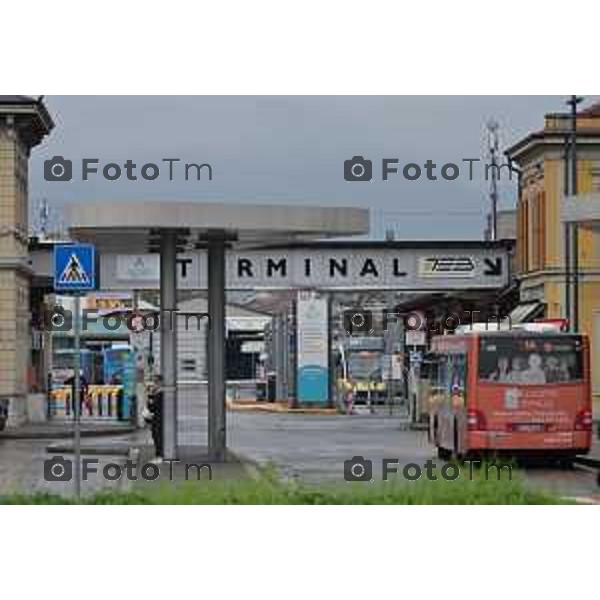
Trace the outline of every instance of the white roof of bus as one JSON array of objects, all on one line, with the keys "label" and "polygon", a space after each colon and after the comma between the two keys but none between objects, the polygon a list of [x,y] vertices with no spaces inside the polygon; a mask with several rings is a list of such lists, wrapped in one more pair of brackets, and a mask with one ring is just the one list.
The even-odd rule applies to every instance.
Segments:
[{"label": "white roof of bus", "polygon": [[524,323],[511,325],[510,321],[506,320],[498,322],[485,322],[461,325],[455,330],[455,334],[462,334],[488,332],[525,331],[536,333],[560,333],[562,330],[559,324],[546,322],[532,323]]}]

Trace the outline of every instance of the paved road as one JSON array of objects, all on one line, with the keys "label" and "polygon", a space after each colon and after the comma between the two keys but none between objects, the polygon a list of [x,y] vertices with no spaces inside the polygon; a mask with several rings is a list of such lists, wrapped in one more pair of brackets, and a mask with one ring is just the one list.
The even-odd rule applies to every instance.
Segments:
[{"label": "paved road", "polygon": [[[429,459],[433,459],[440,469],[443,463],[435,455],[425,433],[407,430],[401,427],[399,419],[381,415],[348,416],[340,415],[332,416],[233,411],[228,411],[228,443],[233,450],[262,463],[272,463],[285,476],[297,476],[309,481],[343,481],[344,461],[358,455],[372,460],[374,465],[381,465],[382,458],[397,458],[400,464],[416,463],[422,465]],[[600,502],[600,493],[594,472],[577,468],[571,471],[554,468],[529,466],[524,469],[527,480],[533,485],[568,496],[589,497]],[[179,426],[180,436],[191,443],[206,443],[206,397],[204,392],[189,388],[180,394],[182,410],[194,417]],[[374,478],[381,471],[374,468]]]},{"label": "paved road", "polygon": [[[429,459],[434,459],[441,469],[441,461],[436,459],[424,433],[401,429],[399,419],[383,415],[347,416],[331,416],[230,411],[228,415],[228,442],[231,449],[261,463],[273,463],[285,477],[297,476],[312,482],[325,480],[343,482],[344,461],[358,455],[372,460],[375,466],[380,465],[382,458],[397,458],[400,464],[416,463],[422,466]],[[44,481],[43,463],[49,456],[45,450],[50,441],[2,440],[0,444],[0,492],[33,489],[69,493],[73,484],[48,483]],[[600,502],[600,489],[596,484],[594,473],[580,469],[569,471],[546,468],[525,468],[525,476],[531,484],[556,491],[564,495],[582,497],[592,497]],[[181,444],[206,444],[207,411],[205,390],[197,388],[184,388],[180,395],[181,420],[179,426],[179,440]],[[149,433],[145,431],[127,436],[120,436],[113,441],[149,442]],[[84,489],[90,491],[101,486],[118,487],[97,477],[84,484]],[[116,456],[103,456],[99,466],[124,459]],[[381,470],[374,468],[374,478]]]},{"label": "paved road", "polygon": [[[0,494],[13,492],[34,491],[71,495],[75,492],[73,482],[54,481],[50,483],[44,479],[44,462],[53,456],[46,451],[46,447],[54,443],[64,444],[66,440],[24,440],[2,439],[0,443]],[[124,481],[109,482],[105,480],[98,474],[90,474],[88,481],[83,482],[82,490],[87,493],[95,491],[101,488],[110,488],[117,489],[123,486]],[[121,435],[110,439],[98,438],[89,442],[85,440],[81,444],[91,443],[114,444],[132,443],[147,436],[146,432],[142,432],[125,436]],[[99,474],[108,463],[122,464],[125,459],[124,455],[116,455],[90,456],[86,458],[97,458]]]}]

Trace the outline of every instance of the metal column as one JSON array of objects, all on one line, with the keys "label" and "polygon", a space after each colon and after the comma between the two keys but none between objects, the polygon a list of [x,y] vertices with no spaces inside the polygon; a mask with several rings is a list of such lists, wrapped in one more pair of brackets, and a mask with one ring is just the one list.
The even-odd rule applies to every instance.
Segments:
[{"label": "metal column", "polygon": [[287,356],[285,344],[286,342],[286,330],[285,315],[280,313],[275,316],[276,329],[275,330],[275,361],[276,383],[276,400],[281,401],[286,398],[285,367],[285,363]]},{"label": "metal column", "polygon": [[289,401],[290,396],[289,375],[289,332],[288,309],[286,305],[285,311],[282,315],[281,329],[282,357],[281,374],[282,378],[281,391],[281,400]]},{"label": "metal column", "polygon": [[208,310],[210,321],[210,327],[208,338],[208,430],[209,455],[213,460],[224,461],[226,456],[226,420],[225,357],[225,337],[226,333],[225,322],[225,243],[224,236],[209,238],[208,247]]},{"label": "metal column", "polygon": [[176,318],[177,300],[176,260],[177,250],[177,232],[170,230],[162,230],[160,240],[160,306],[161,310],[160,327],[161,341],[160,346],[161,368],[163,391],[163,445],[164,459],[177,459],[177,322]]}]

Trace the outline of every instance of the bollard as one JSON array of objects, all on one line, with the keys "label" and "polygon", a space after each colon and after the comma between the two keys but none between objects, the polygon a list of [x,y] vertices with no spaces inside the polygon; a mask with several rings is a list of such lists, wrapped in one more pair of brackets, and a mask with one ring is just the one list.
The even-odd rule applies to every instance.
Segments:
[{"label": "bollard", "polygon": [[98,417],[102,417],[103,415],[103,408],[102,395],[101,388],[96,388],[94,389],[94,393],[96,408],[96,412]]},{"label": "bollard", "polygon": [[70,416],[73,408],[75,407],[72,404],[72,393],[70,389],[66,389],[68,390],[65,390],[64,398],[65,398],[64,402],[66,414],[66,416]]},{"label": "bollard", "polygon": [[116,392],[116,415],[118,420],[121,421],[126,419],[124,412],[124,392],[122,387],[119,387]]}]

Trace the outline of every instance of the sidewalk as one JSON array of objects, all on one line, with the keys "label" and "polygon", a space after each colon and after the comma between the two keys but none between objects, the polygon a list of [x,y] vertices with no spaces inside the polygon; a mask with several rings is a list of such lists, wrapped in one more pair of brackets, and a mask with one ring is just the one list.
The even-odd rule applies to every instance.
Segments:
[{"label": "sidewalk", "polygon": [[[56,420],[42,423],[26,424],[17,428],[11,428],[0,432],[0,440],[6,440],[10,439],[15,440],[56,439],[73,438],[73,420]],[[81,437],[105,436],[127,434],[136,431],[136,428],[132,426],[127,422],[120,423],[115,421],[109,422],[100,420],[86,419],[81,421]]]},{"label": "sidewalk", "polygon": [[276,401],[272,402],[266,401],[257,401],[253,399],[241,399],[235,400],[227,399],[227,409],[235,411],[247,411],[277,413],[328,415],[340,414],[336,408],[324,408],[320,407],[316,408],[302,407],[292,409],[287,401]]},{"label": "sidewalk", "polygon": [[[162,462],[157,464],[161,475],[154,481],[145,480],[138,472],[138,481],[129,483],[129,489],[146,489],[158,486],[162,486],[166,483],[179,483],[187,481],[198,484],[205,484],[214,481],[224,481],[244,479],[254,479],[258,477],[260,467],[258,463],[227,448],[225,462],[212,461],[208,454],[208,448],[204,446],[180,446],[178,452],[178,462]],[[140,467],[155,460],[153,445],[143,444],[131,448],[130,459]],[[203,468],[197,470],[196,465]]]}]

